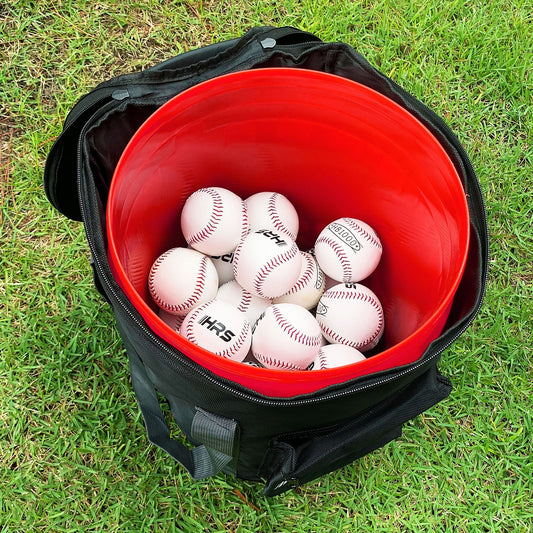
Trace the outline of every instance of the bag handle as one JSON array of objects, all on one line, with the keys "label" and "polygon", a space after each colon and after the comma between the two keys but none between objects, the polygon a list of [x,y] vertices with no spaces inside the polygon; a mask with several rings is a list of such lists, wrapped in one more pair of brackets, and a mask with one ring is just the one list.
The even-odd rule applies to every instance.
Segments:
[{"label": "bag handle", "polygon": [[261,476],[267,481],[263,492],[267,496],[274,496],[342,467],[400,437],[402,432],[402,425],[448,396],[451,390],[451,384],[449,380],[438,373],[436,367],[432,367],[405,388],[344,424],[333,428],[296,433],[274,437],[265,456],[261,470]]},{"label": "bag handle", "polygon": [[128,350],[131,377],[133,386],[144,421],[148,437],[150,442],[162,449],[186,469],[193,479],[197,480],[211,477],[218,473],[234,459],[238,443],[238,426],[235,420],[228,419],[201,409],[197,407],[191,426],[191,440],[202,443],[191,449],[180,442],[170,437],[170,430],[166,422],[157,397],[156,391],[138,354],[132,350]]}]

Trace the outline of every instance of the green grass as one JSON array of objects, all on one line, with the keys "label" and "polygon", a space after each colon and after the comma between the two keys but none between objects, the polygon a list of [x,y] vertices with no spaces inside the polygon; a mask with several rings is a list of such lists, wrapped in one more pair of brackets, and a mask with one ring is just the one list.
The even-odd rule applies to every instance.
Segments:
[{"label": "green grass", "polygon": [[[227,1],[115,2],[6,0],[0,4],[0,307],[0,532],[157,531],[227,531],[258,532],[387,531],[528,532],[533,522],[531,433],[532,357],[531,349],[532,283],[532,90],[531,67],[533,63],[531,2],[515,0],[398,2],[333,0]],[[93,290],[83,227],[62,217],[47,203],[42,186],[43,163],[73,103],[99,82],[116,75],[144,68],[191,48],[241,35],[248,28],[261,24],[297,26],[317,33],[322,39],[349,42],[371,62],[445,118],[467,150],[478,173],[486,199],[491,235],[490,275],[485,303],[474,324],[444,355],[439,368],[455,383],[451,396],[405,426],[402,438],[346,467],[277,498],[264,498],[259,485],[224,476],[195,483],[168,456],[149,445],[130,385],[125,352],[115,328],[112,313]]]}]

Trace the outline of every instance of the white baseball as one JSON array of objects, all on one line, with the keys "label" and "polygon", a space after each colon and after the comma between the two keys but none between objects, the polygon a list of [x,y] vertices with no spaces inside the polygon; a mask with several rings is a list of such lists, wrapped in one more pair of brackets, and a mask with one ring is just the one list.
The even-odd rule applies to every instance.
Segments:
[{"label": "white baseball", "polygon": [[367,351],[375,347],[383,334],[384,326],[384,315],[381,303],[373,291],[361,284],[348,283],[344,284],[341,283],[325,291],[317,306],[316,317],[325,338],[332,343],[346,344],[363,352]]},{"label": "white baseball", "polygon": [[181,326],[180,333],[191,342],[222,357],[240,362],[244,360],[248,353],[251,345],[252,333],[250,325],[245,316],[229,303],[217,300],[213,300],[196,307],[187,314]]},{"label": "white baseball", "polygon": [[251,326],[253,326],[261,314],[272,304],[271,300],[258,297],[252,294],[238,284],[234,279],[221,285],[217,291],[216,299],[229,303],[236,307],[239,311],[245,314]]},{"label": "white baseball", "polygon": [[302,265],[299,277],[291,289],[283,295],[274,299],[272,303],[293,303],[301,306],[309,310],[316,306],[324,291],[325,283],[325,277],[316,260],[310,253],[306,252],[300,251],[302,258]]},{"label": "white baseball", "polygon": [[334,343],[321,347],[314,361],[312,369],[315,370],[321,370],[334,368],[351,364],[353,364],[366,359],[364,355],[358,350],[350,346]]},{"label": "white baseball", "polygon": [[164,310],[177,315],[185,315],[192,307],[215,298],[218,287],[218,277],[215,267],[209,258],[196,250],[178,247],[166,251],[156,259],[151,268],[149,275],[148,283],[150,294],[157,305]]},{"label": "white baseball", "polygon": [[277,232],[287,234],[295,241],[297,237],[299,228],[299,218],[296,210],[291,202],[283,194],[275,192],[259,192],[245,199],[244,201],[247,208],[250,231],[255,231],[261,229],[271,229]]},{"label": "white baseball", "polygon": [[232,252],[240,241],[248,231],[248,222],[246,206],[240,197],[234,193],[226,189],[218,187],[209,187],[199,189],[189,196],[185,202],[181,214],[181,227],[184,238],[192,248],[209,255],[220,255]]},{"label": "white baseball", "polygon": [[320,266],[326,275],[338,281],[347,283],[361,281],[370,275],[376,268],[381,258],[382,252],[382,245],[375,231],[365,222],[352,218],[345,217],[334,221],[327,225],[320,233],[315,243],[315,256]]},{"label": "white baseball", "polygon": [[232,252],[217,256],[212,256],[210,257],[217,271],[220,286],[229,281],[234,280],[233,267],[233,259],[234,255],[233,250]]},{"label": "white baseball", "polygon": [[296,282],[300,274],[302,259],[296,244],[290,237],[272,230],[260,230],[250,233],[243,239],[234,252],[233,268],[236,281],[244,288],[254,295],[268,299],[273,299],[287,292]]},{"label": "white baseball", "polygon": [[321,345],[321,330],[316,320],[310,312],[298,305],[289,303],[271,305],[260,317],[253,328],[252,345],[252,352],[255,358],[267,368],[286,370],[306,370],[315,358]]},{"label": "white baseball", "polygon": [[176,315],[166,311],[163,309],[159,308],[158,312],[158,316],[170,327],[175,331],[179,332],[182,323],[184,319],[184,315]]}]

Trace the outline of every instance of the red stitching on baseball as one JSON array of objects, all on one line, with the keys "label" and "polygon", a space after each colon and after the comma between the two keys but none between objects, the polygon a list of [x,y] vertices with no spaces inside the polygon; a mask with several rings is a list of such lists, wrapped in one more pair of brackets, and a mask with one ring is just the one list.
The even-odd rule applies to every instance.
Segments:
[{"label": "red stitching on baseball", "polygon": [[150,291],[154,300],[159,306],[168,311],[174,313],[179,313],[187,310],[193,306],[203,294],[205,286],[206,275],[208,260],[204,255],[200,262],[200,267],[193,292],[187,300],[181,304],[170,304],[164,301],[158,293],[157,295],[154,283],[153,276],[164,258],[168,256],[173,250],[169,250],[162,255],[154,264],[152,268],[152,274],[149,279],[149,285]]},{"label": "red stitching on baseball", "polygon": [[200,193],[205,193],[212,197],[213,203],[213,207],[211,211],[211,216],[206,225],[206,226],[194,234],[190,236],[187,242],[190,245],[196,244],[208,238],[215,230],[223,214],[223,206],[222,199],[219,193],[209,188],[204,188],[198,190],[191,195],[191,198]]},{"label": "red stitching on baseball", "polygon": [[326,294],[326,298],[336,299],[351,300],[359,300],[370,303],[378,312],[382,316],[383,312],[380,303],[371,295],[366,293],[355,291],[348,291],[338,290],[329,289]]},{"label": "red stitching on baseball", "polygon": [[375,246],[380,249],[382,249],[382,245],[377,237],[358,224],[355,220],[348,218],[343,218],[342,220],[353,229],[356,231]]},{"label": "red stitching on baseball", "polygon": [[243,240],[246,235],[247,235],[249,230],[249,226],[248,211],[245,203],[243,201],[242,204],[242,217],[243,221],[241,235],[240,239]]},{"label": "red stitching on baseball", "polygon": [[302,253],[302,257],[306,262],[306,266],[304,271],[302,275],[295,284],[285,295],[291,295],[299,291],[304,289],[307,284],[312,280],[312,276],[315,269],[315,265],[312,259],[308,258],[310,257]]},{"label": "red stitching on baseball", "polygon": [[[292,259],[299,251],[295,243],[293,243],[290,249],[282,254],[270,259],[257,273],[253,281],[253,286],[256,293],[264,298],[268,298],[268,296],[263,293],[262,288],[269,274],[277,267],[281,265],[286,261]],[[235,256],[234,261],[234,265],[237,258]]]},{"label": "red stitching on baseball", "polygon": [[346,344],[348,342],[350,346],[357,348],[363,347],[371,343],[380,334],[384,324],[384,317],[383,310],[380,304],[372,295],[360,292],[333,290],[330,289],[327,293],[326,298],[350,300],[360,300],[371,304],[378,314],[378,322],[376,331],[362,342],[358,343],[353,343],[333,331],[328,327],[320,323],[323,332],[330,335],[333,339],[342,344]]},{"label": "red stitching on baseball", "polygon": [[350,346],[357,349],[362,349],[376,339],[380,332],[380,328],[372,335],[362,341],[358,342],[351,341],[348,339],[330,329],[329,327],[321,325],[322,330],[325,336],[329,335],[333,341],[342,344]]},{"label": "red stitching on baseball", "polygon": [[267,210],[270,217],[275,228],[279,231],[284,232],[290,235],[293,241],[296,237],[282,221],[279,216],[276,206],[277,199],[281,196],[279,193],[273,193],[270,197],[267,204]]},{"label": "red stitching on baseball", "polygon": [[185,328],[186,330],[186,336],[188,340],[198,345],[198,342],[193,329],[194,323],[199,313],[203,311],[208,304],[204,304],[199,306],[195,309],[188,315]]},{"label": "red stitching on baseball", "polygon": [[287,370],[291,370],[298,371],[303,370],[302,368],[295,365],[291,363],[287,362],[256,352],[254,352],[254,356],[263,364],[271,367],[274,366]]},{"label": "red stitching on baseball", "polygon": [[384,316],[382,307],[380,303],[372,295],[360,292],[347,291],[333,290],[330,289],[327,293],[327,298],[338,299],[361,300],[365,302],[370,303],[378,313],[378,333],[381,328],[384,324]]},{"label": "red stitching on baseball", "polygon": [[225,350],[221,351],[222,352],[217,352],[217,355],[228,358],[239,350],[243,346],[245,342],[249,337],[251,333],[251,329],[249,323],[245,322],[240,334],[235,343]]},{"label": "red stitching on baseball", "polygon": [[319,351],[317,356],[319,364],[319,369],[325,369],[327,366],[327,361],[326,356],[321,348]]},{"label": "red stitching on baseball", "polygon": [[245,313],[246,311],[249,307],[252,299],[252,294],[245,290],[246,289],[241,288],[241,298],[238,305],[237,309],[241,312]]},{"label": "red stitching on baseball", "polygon": [[352,273],[351,263],[350,262],[341,245],[334,240],[326,236],[322,236],[317,239],[315,245],[315,249],[317,244],[322,243],[329,245],[332,248],[340,262],[343,272],[343,281],[347,282],[351,281]]},{"label": "red stitching on baseball", "polygon": [[321,335],[311,336],[304,333],[300,331],[292,324],[286,319],[278,308],[274,306],[272,308],[272,312],[277,323],[285,333],[287,333],[290,337],[294,339],[299,343],[308,346],[316,346],[320,345],[321,341]]},{"label": "red stitching on baseball", "polygon": [[237,270],[238,263],[242,246],[239,244],[233,253],[233,254],[232,268],[234,275]]}]

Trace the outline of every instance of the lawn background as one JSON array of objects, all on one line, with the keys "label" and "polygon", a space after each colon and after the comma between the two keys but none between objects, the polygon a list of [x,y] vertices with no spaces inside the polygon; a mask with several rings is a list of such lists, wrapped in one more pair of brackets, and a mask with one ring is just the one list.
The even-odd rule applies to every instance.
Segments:
[{"label": "lawn background", "polygon": [[[110,1],[0,1],[0,532],[157,531],[216,531],[263,532],[382,531],[527,532],[532,530],[531,380],[532,248],[532,120],[533,8],[531,1],[311,1]],[[405,426],[403,437],[346,467],[280,497],[264,498],[260,485],[221,475],[210,481],[193,482],[169,457],[148,443],[129,380],[125,352],[114,325],[112,313],[92,287],[88,250],[81,224],[67,220],[51,207],[43,193],[42,176],[47,154],[74,102],[98,83],[116,75],[145,68],[189,49],[242,35],[250,27],[263,24],[296,26],[329,40],[350,43],[372,63],[443,117],[464,145],[478,173],[487,204],[491,239],[490,273],[485,302],[474,324],[443,356],[439,368],[455,385],[450,397]]]}]

